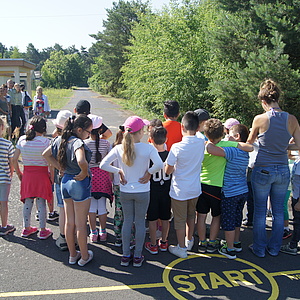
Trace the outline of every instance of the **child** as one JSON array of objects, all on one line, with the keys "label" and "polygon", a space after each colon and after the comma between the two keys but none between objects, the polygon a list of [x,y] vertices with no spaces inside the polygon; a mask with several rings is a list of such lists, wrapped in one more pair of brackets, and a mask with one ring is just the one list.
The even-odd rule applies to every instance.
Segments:
[{"label": "child", "polygon": [[292,187],[292,196],[291,200],[292,200],[293,222],[293,229],[292,238],[291,242],[285,245],[282,245],[280,250],[281,252],[293,255],[297,255],[298,249],[297,250],[298,243],[300,240],[300,161],[299,156],[298,156],[293,166],[292,173],[291,181]]},{"label": "child", "polygon": [[[223,185],[223,180],[226,162],[225,158],[212,155],[205,151],[202,168],[201,177],[202,194],[200,196],[197,205],[197,226],[199,238],[199,246],[198,248],[199,252],[207,252],[212,253],[218,250],[219,246],[219,242],[217,238],[220,226],[221,204],[221,189]],[[209,141],[218,146],[234,147],[238,147],[252,152],[252,146],[244,143],[240,143],[229,141],[221,141],[224,134],[223,124],[217,119],[208,119],[204,126],[204,134],[209,140]],[[211,210],[212,220],[210,230],[210,238],[208,243],[206,240],[206,221],[207,215]]]},{"label": "child", "polygon": [[36,89],[36,95],[34,96],[33,107],[33,111],[34,115],[38,115],[46,117],[49,116],[51,110],[49,104],[47,96],[43,94],[43,90],[41,86],[38,86]]},{"label": "child", "polygon": [[[113,174],[113,184],[114,200],[115,204],[114,225],[114,231],[116,239],[114,245],[118,247],[122,247],[122,229],[124,221],[124,216],[122,208],[122,205],[120,201],[120,179],[119,174]],[[125,131],[124,126],[119,126],[119,131],[117,132],[115,142],[113,143],[113,147],[122,143],[124,131]],[[135,232],[134,223],[132,226],[130,242],[130,246],[131,250],[134,247],[135,243]],[[117,167],[117,168],[121,167],[117,159],[113,162],[113,166]]]},{"label": "child", "polygon": [[230,119],[227,119],[223,125],[224,127],[224,131],[225,135],[224,140],[229,140],[229,131],[232,126],[240,124],[240,123],[237,119],[233,118],[228,118]]},{"label": "child", "polygon": [[[90,205],[91,191],[90,187],[91,177],[88,165],[92,154],[88,147],[82,141],[90,136],[92,128],[92,123],[91,119],[84,115],[80,115],[76,118],[74,117],[67,119],[61,136],[56,139],[52,146],[47,148],[43,155],[51,165],[60,171],[63,175],[61,183],[61,190],[63,195],[66,218],[65,234],[68,248],[70,253],[69,260],[69,264],[75,264],[78,262],[78,266],[84,266],[93,259],[93,252],[87,248],[87,232],[86,227],[87,217]],[[76,228],[77,238],[80,251],[76,251],[75,244],[75,238],[74,234]]]},{"label": "child", "polygon": [[[111,202],[113,197],[112,188],[112,183],[110,173],[100,169],[99,165],[102,159],[107,155],[110,150],[110,143],[104,139],[100,139],[99,131],[101,127],[102,123],[102,118],[98,116],[89,114],[89,118],[92,119],[93,127],[90,138],[84,141],[92,153],[92,157],[89,165],[92,175],[92,186],[91,193],[92,197],[89,212],[89,221],[91,233],[90,234],[90,241],[93,243],[97,242],[99,237],[102,242],[106,241],[107,237],[106,226],[107,216],[106,201],[107,197]],[[99,233],[96,227],[96,218],[98,212],[101,230]]]},{"label": "child", "polygon": [[[158,245],[156,241],[157,237],[156,235],[157,223],[158,219],[162,220],[161,221],[162,227],[162,237],[159,244],[160,251],[167,251],[168,247],[168,241],[167,241],[169,229],[169,220],[171,216],[171,200],[169,195],[171,179],[170,175],[165,174],[164,168],[163,168],[156,173],[151,176],[150,187],[150,201],[147,213],[147,219],[149,222],[150,242],[145,242],[145,248],[152,254],[158,254]],[[153,127],[150,133],[151,141],[153,145],[157,150],[159,155],[163,162],[165,162],[169,152],[165,150],[164,146],[165,144],[167,132],[164,127]]]},{"label": "child", "polygon": [[[43,135],[46,133],[46,120],[40,116],[34,116],[30,122],[29,128],[25,135],[21,136],[16,146],[16,150],[14,154],[13,161],[17,176],[21,182],[21,200],[24,204],[23,209],[24,228],[22,231],[22,237],[28,237],[38,231],[37,227],[31,227],[31,213],[33,204],[35,198],[37,203],[40,227],[41,229],[38,237],[41,239],[46,239],[52,235],[52,231],[46,227],[46,201],[51,201],[53,197],[52,186],[50,179],[47,161],[43,158],[42,153],[50,145],[50,140]],[[21,154],[22,156],[24,168],[23,174],[20,170],[18,160]]]},{"label": "child", "polygon": [[203,109],[198,109],[194,111],[197,114],[199,122],[199,129],[196,134],[197,137],[200,138],[205,139],[203,140],[207,141],[207,139],[202,132],[204,131],[204,125],[207,120],[210,119],[210,116],[207,110]]},{"label": "child", "polygon": [[[232,259],[236,259],[236,252],[242,251],[241,243],[239,239],[240,235],[240,229],[243,217],[243,208],[248,196],[248,190],[246,172],[249,160],[249,154],[246,152],[234,147],[217,147],[211,142],[209,142],[206,149],[209,154],[225,157],[227,161],[225,169],[221,203],[222,227],[225,232],[226,245],[224,245],[218,250],[220,254]],[[231,141],[246,142],[249,134],[247,127],[240,124],[231,127],[228,134]]]},{"label": "child", "polygon": [[[171,253],[182,258],[187,258],[187,250],[191,250],[194,242],[193,233],[194,232],[196,204],[201,191],[200,179],[201,166],[204,154],[204,140],[196,137],[196,133],[199,128],[199,123],[198,118],[195,112],[189,111],[184,116],[182,120],[182,130],[183,138],[181,142],[173,144],[173,145],[167,158],[165,171],[167,175],[172,173],[172,178],[170,192],[171,202],[174,218],[174,225],[178,242],[178,246],[170,245],[168,249]],[[188,227],[187,238],[187,248],[185,243],[186,231],[186,223]]]},{"label": "child", "polygon": [[167,147],[167,151],[170,151],[171,146],[175,143],[180,142],[182,139],[182,134],[181,127],[180,123],[176,121],[179,116],[180,112],[179,111],[179,104],[177,101],[173,101],[169,100],[164,103],[164,117],[166,120],[163,124],[167,131],[167,139],[166,143]]},{"label": "child", "polygon": [[[59,217],[59,226],[60,234],[56,241],[56,246],[62,251],[67,250],[67,244],[65,236],[65,213],[62,195],[61,190],[61,177],[57,169],[55,169],[54,177],[55,193],[56,193],[57,205],[58,206],[60,210]],[[52,136],[54,139],[51,144],[52,146],[55,145],[55,141],[58,137],[62,135],[62,130],[67,120],[71,117],[72,117],[72,113],[70,111],[66,110],[61,110],[57,115],[56,119],[52,120],[56,128],[52,134]],[[52,151],[54,151],[53,148]]]},{"label": "child", "polygon": [[15,230],[15,226],[7,224],[8,218],[8,199],[10,191],[11,183],[11,179],[14,171],[12,158],[14,154],[14,148],[12,143],[6,139],[2,138],[2,134],[6,132],[6,127],[4,122],[0,117],[0,152],[1,156],[0,165],[0,213],[1,219],[0,236],[3,236]]},{"label": "child", "polygon": [[[140,142],[144,133],[143,128],[150,123],[136,116],[132,116],[127,119],[123,125],[125,130],[124,137],[121,145],[116,145],[106,157],[102,161],[100,166],[103,170],[120,175],[121,189],[120,198],[124,215],[124,222],[122,230],[123,256],[121,262],[121,266],[128,266],[133,258],[133,266],[140,267],[144,261],[144,257],[142,254],[142,250],[145,237],[145,217],[150,198],[150,178],[152,174],[160,170],[164,166],[156,150],[152,145],[146,144]],[[136,243],[133,257],[130,252],[130,244],[131,230],[133,222],[135,223],[136,233]],[[112,166],[111,163],[116,160],[119,160],[120,168]],[[151,168],[148,167],[151,159],[153,163]]]}]

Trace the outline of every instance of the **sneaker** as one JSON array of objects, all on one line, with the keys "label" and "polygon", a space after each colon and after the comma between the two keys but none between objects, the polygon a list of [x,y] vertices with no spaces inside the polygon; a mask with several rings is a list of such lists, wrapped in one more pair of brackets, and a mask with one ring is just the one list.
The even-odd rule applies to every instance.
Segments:
[{"label": "sneaker", "polygon": [[55,244],[56,242],[56,246],[60,249],[59,250],[63,251],[68,250],[68,248],[67,243],[65,238],[63,238],[60,234],[58,238],[57,237]]},{"label": "sneaker", "polygon": [[217,252],[220,247],[220,242],[219,240],[215,240],[217,241],[211,242],[209,241],[207,245],[207,252],[212,253]]},{"label": "sneaker", "polygon": [[134,257],[133,262],[133,266],[136,267],[141,267],[144,260],[144,256],[142,254],[141,257]]},{"label": "sneaker", "polygon": [[83,260],[82,258],[78,261],[78,265],[82,267],[84,266],[93,259],[93,252],[90,250],[88,250],[88,254],[89,256],[87,260]]},{"label": "sneaker", "polygon": [[52,233],[51,229],[47,228],[44,230],[39,232],[39,236],[38,237],[39,239],[43,239],[43,240],[48,238],[48,237],[52,236],[53,232]]},{"label": "sneaker", "polygon": [[168,242],[167,240],[164,244],[161,240],[159,244],[160,251],[165,252],[168,250]]},{"label": "sneaker", "polygon": [[145,249],[148,251],[152,254],[158,254],[158,245],[152,245],[151,242],[146,242],[145,245]]},{"label": "sneaker", "polygon": [[290,247],[290,243],[289,243],[285,245],[283,245],[281,246],[280,251],[280,252],[287,253],[285,254],[297,255],[297,248],[292,248]]},{"label": "sneaker", "polygon": [[92,231],[89,236],[91,244],[92,243],[96,243],[98,240],[99,235],[98,234],[98,229],[96,233],[92,233]]},{"label": "sneaker", "polygon": [[284,229],[283,238],[284,239],[286,239],[292,236],[293,231],[289,229],[290,230]]},{"label": "sneaker", "polygon": [[117,238],[114,245],[117,247],[121,247],[122,245],[122,239]]},{"label": "sneaker", "polygon": [[222,255],[225,256],[230,259],[236,259],[236,254],[235,250],[231,251],[230,252],[225,244],[224,246],[222,246],[219,250],[218,248],[218,252]]},{"label": "sneaker", "polygon": [[132,255],[128,256],[130,257],[122,256],[121,261],[121,266],[129,266],[129,263],[132,261],[133,257]]},{"label": "sneaker", "polygon": [[244,227],[253,228],[253,222],[251,222],[247,220],[245,220],[245,222],[244,220],[242,224]]},{"label": "sneaker", "polygon": [[28,230],[24,228],[22,231],[21,236],[24,237],[28,237],[33,234],[37,232],[38,231],[37,227],[30,227],[30,229]]},{"label": "sneaker", "polygon": [[76,251],[76,256],[74,257],[69,256],[69,264],[73,264],[72,265],[76,264],[79,259],[80,259],[81,255],[80,251]]},{"label": "sneaker", "polygon": [[201,253],[205,253],[207,251],[207,247],[208,243],[207,241],[204,242],[200,241],[198,247],[198,251]]},{"label": "sneaker", "polygon": [[101,233],[103,232],[99,233],[100,240],[101,242],[105,242],[107,239],[107,232],[103,233]]},{"label": "sneaker", "polygon": [[0,227],[0,236],[2,236],[6,235],[11,232],[15,231],[17,229],[12,225],[7,225],[6,228],[2,227]]},{"label": "sneaker", "polygon": [[58,215],[57,211],[52,211],[54,212],[49,212],[47,220],[50,221],[54,221],[59,219],[59,213]]},{"label": "sneaker", "polygon": [[186,258],[188,257],[187,253],[187,249],[186,248],[184,249],[185,248],[180,248],[179,245],[170,245],[168,248],[169,252],[176,256],[180,257],[181,258]]},{"label": "sneaker", "polygon": [[194,243],[194,238],[193,236],[191,240],[186,239],[186,241],[187,251],[191,251],[193,247]]},{"label": "sneaker", "polygon": [[241,242],[236,242],[238,243],[234,243],[234,248],[235,252],[241,252],[242,251],[242,247]]}]

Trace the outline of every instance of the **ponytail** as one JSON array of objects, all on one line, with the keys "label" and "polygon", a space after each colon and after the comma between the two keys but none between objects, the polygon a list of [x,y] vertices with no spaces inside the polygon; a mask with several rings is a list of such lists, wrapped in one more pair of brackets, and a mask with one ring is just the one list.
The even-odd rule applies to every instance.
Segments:
[{"label": "ponytail", "polygon": [[69,117],[67,121],[65,123],[63,131],[61,137],[61,141],[57,157],[58,163],[59,163],[61,168],[64,169],[66,168],[67,162],[67,153],[66,151],[68,139],[73,135],[74,123],[75,116],[71,116],[73,117]]},{"label": "ponytail", "polygon": [[33,116],[31,120],[30,121],[30,126],[29,124],[28,129],[26,132],[26,141],[28,141],[33,140],[36,136],[36,132],[43,134],[46,133],[46,120],[41,116]]},{"label": "ponytail", "polygon": [[124,137],[122,141],[123,151],[122,160],[128,167],[132,166],[136,157],[136,155],[134,149],[134,142],[132,134],[135,134],[133,133],[129,133],[131,132],[127,130],[124,134]]},{"label": "ponytail", "polygon": [[93,129],[91,133],[93,135],[96,137],[95,143],[96,147],[96,153],[95,157],[96,163],[101,162],[102,158],[102,156],[99,150],[100,141],[99,130],[101,128],[95,128],[97,129]]}]

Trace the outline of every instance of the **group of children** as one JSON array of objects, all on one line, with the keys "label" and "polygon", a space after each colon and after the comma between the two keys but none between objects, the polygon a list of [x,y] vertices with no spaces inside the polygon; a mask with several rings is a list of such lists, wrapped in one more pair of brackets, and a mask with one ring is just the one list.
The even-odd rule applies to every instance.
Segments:
[{"label": "group of children", "polygon": [[[56,128],[52,142],[44,136],[47,122],[40,116],[36,116],[31,119],[26,135],[22,136],[18,142],[14,154],[14,148],[10,142],[1,138],[0,149],[5,155],[5,165],[1,167],[0,181],[1,193],[1,223],[0,234],[4,235],[14,230],[13,226],[7,224],[7,203],[13,166],[21,182],[21,199],[24,203],[23,216],[24,222],[23,237],[27,237],[39,230],[30,224],[33,199],[36,199],[40,224],[39,239],[45,239],[52,235],[51,229],[46,228],[46,202],[52,199],[52,184],[55,184],[56,194],[60,211],[60,235],[55,244],[62,250],[69,249],[70,254],[69,263],[84,266],[93,258],[93,253],[87,245],[86,221],[88,216],[90,228],[90,242],[106,241],[107,199],[115,201],[115,215],[114,226],[116,237],[115,246],[122,246],[123,254],[120,265],[127,266],[133,261],[133,266],[140,267],[145,259],[142,253],[143,247],[152,254],[167,250],[178,257],[186,258],[194,243],[195,223],[199,238],[198,252],[217,252],[231,259],[237,258],[235,254],[243,250],[240,240],[240,229],[243,217],[243,208],[248,196],[248,188],[246,174],[252,145],[246,143],[249,133],[247,127],[241,124],[232,123],[224,140],[224,125],[217,119],[211,119],[209,113],[203,109],[199,109],[185,113],[180,124],[176,121],[179,116],[179,104],[175,101],[165,101],[164,114],[165,122],[156,119],[149,122],[136,116],[129,117],[120,128],[113,146],[106,140],[111,134],[99,116],[90,114],[90,106],[86,100],[82,100],[78,103],[77,118],[68,111],[60,111],[54,123]],[[168,234],[172,215],[177,239],[177,245],[168,245]],[[208,241],[206,237],[206,228],[207,216],[210,211],[212,217]],[[226,243],[220,244],[218,237],[220,225],[225,232]],[[150,241],[144,244],[146,231],[145,224],[145,216],[149,224]],[[146,126],[149,133],[149,144],[141,142]],[[20,170],[18,159],[21,154],[25,170]],[[96,228],[96,215],[99,215],[100,231]],[[157,239],[157,228],[161,228],[161,237]],[[0,134],[4,127],[0,122]],[[294,206],[299,204],[294,198]],[[77,243],[80,251],[76,250]]]}]

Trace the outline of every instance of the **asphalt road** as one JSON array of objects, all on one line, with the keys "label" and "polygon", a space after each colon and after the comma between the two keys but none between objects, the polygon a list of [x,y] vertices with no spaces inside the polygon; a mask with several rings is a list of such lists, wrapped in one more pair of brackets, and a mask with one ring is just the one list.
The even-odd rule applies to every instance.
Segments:
[{"label": "asphalt road", "polygon": [[[120,267],[121,249],[114,246],[113,225],[112,227],[113,210],[108,216],[108,241],[100,244],[90,244],[88,248],[94,251],[94,258],[92,262],[83,267],[68,265],[68,252],[59,251],[55,244],[55,240],[58,235],[58,222],[47,223],[54,233],[53,237],[46,240],[39,240],[35,234],[29,238],[21,238],[22,222],[22,204],[19,199],[19,183],[17,177],[14,175],[9,205],[9,222],[14,224],[18,230],[0,239],[0,297],[7,299],[154,299],[274,299],[300,299],[300,255],[294,256],[280,254],[276,257],[267,256],[262,259],[255,256],[247,249],[252,239],[252,229],[243,229],[241,236],[243,249],[236,260],[230,260],[217,254],[208,255],[198,254],[196,244],[187,259],[179,259],[167,252],[152,255],[144,250],[146,260],[141,268],[127,267]],[[131,114],[115,104],[86,89],[75,91],[74,96],[64,108],[72,111],[79,99],[86,99],[90,101],[92,106],[92,113],[102,116],[105,124],[115,133],[118,127]],[[169,241],[175,243],[174,229],[171,229]],[[48,133],[54,128],[50,120]],[[32,224],[38,226],[32,214]],[[55,118],[57,112],[53,111],[50,117]]]}]

